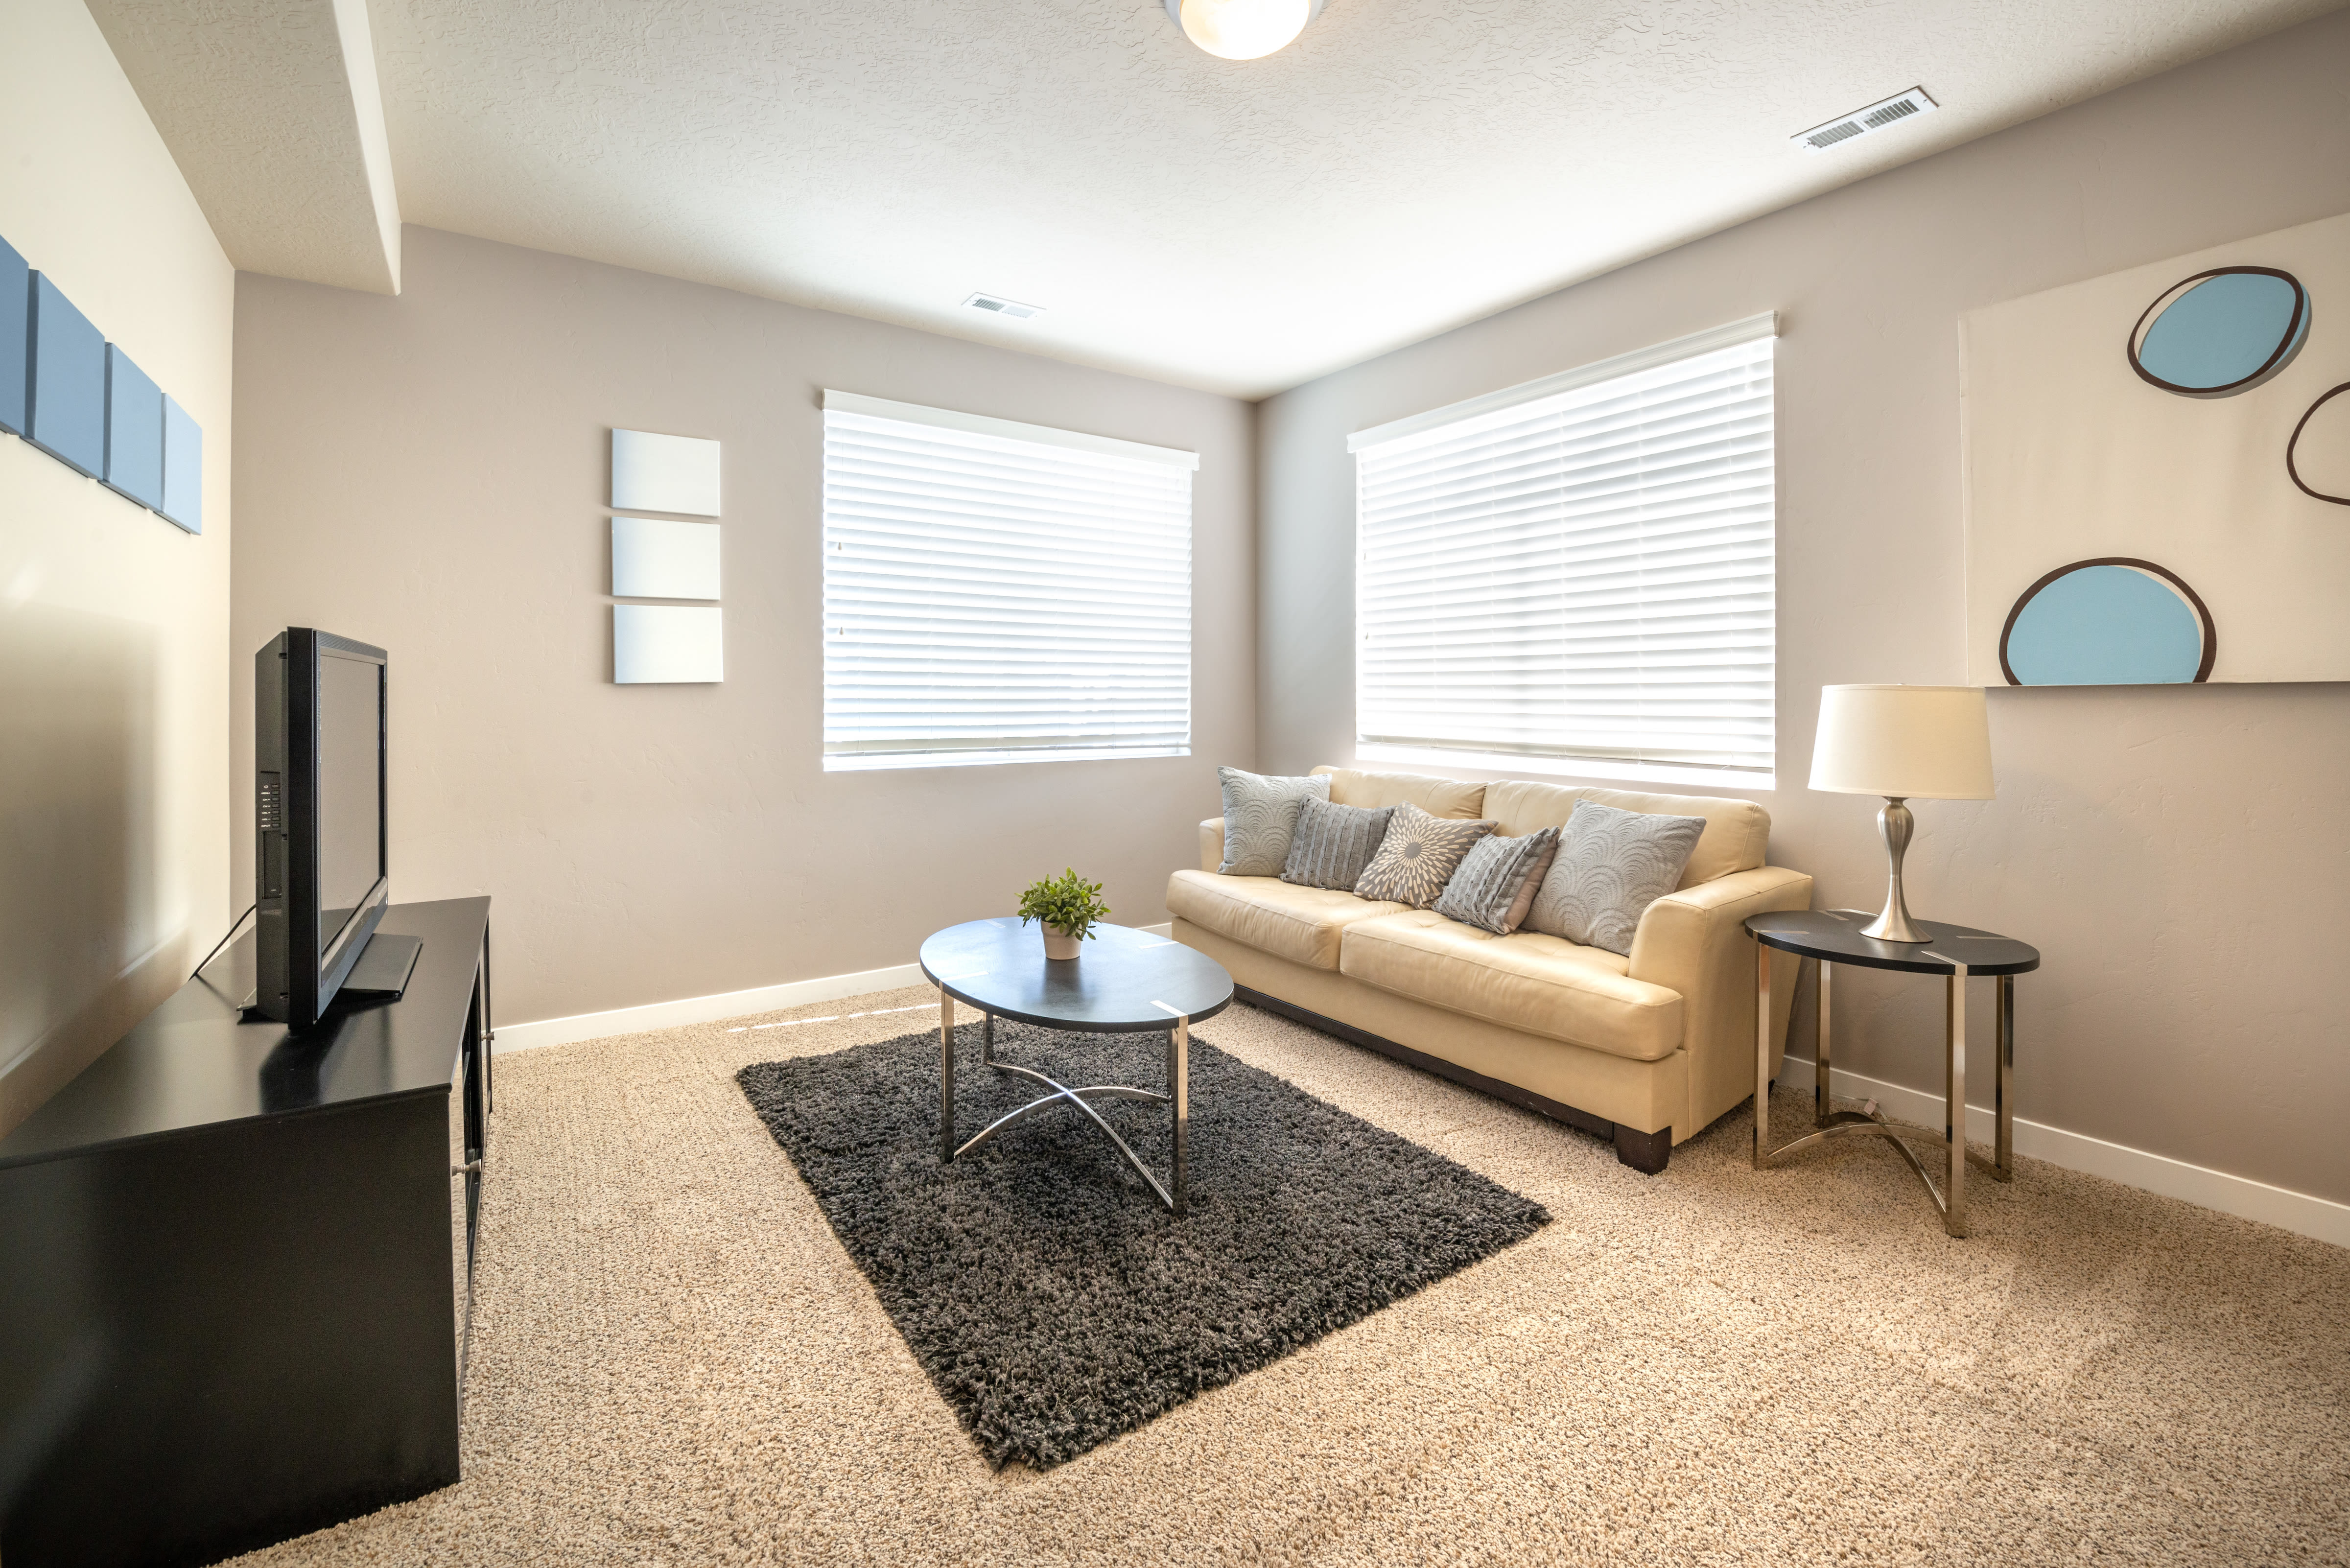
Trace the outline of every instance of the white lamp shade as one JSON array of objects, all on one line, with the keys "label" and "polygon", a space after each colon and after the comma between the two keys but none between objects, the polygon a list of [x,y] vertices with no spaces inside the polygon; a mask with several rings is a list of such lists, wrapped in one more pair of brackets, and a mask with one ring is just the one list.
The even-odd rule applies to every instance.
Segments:
[{"label": "white lamp shade", "polygon": [[1984,691],[1981,688],[1891,685],[1836,685],[1823,687],[1810,788],[1814,790],[1915,799],[1991,799],[1994,793]]}]

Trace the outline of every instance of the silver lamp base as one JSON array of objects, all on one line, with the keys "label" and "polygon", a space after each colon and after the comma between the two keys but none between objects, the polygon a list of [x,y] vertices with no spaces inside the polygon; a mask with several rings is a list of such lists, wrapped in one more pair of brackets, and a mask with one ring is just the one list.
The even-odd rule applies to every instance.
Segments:
[{"label": "silver lamp base", "polygon": [[1908,944],[1923,944],[1933,939],[1913,919],[1907,907],[1903,883],[1903,859],[1914,830],[1914,818],[1902,797],[1887,797],[1887,803],[1877,818],[1887,852],[1889,871],[1887,894],[1884,909],[1875,920],[1862,929],[1862,934],[1879,940]]}]

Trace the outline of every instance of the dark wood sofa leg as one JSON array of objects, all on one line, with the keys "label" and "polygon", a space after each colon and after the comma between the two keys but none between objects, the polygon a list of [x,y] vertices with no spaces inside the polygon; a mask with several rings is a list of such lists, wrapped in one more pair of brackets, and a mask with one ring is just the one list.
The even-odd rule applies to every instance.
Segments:
[{"label": "dark wood sofa leg", "polygon": [[1613,1141],[1619,1162],[1645,1174],[1659,1174],[1667,1168],[1671,1147],[1671,1129],[1668,1127],[1653,1132],[1637,1131],[1623,1124],[1617,1124],[1614,1129]]}]

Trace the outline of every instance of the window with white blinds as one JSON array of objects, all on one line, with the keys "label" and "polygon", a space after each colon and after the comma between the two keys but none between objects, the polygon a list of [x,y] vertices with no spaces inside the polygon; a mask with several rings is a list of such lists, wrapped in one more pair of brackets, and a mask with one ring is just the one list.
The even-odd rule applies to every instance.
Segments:
[{"label": "window with white blinds", "polygon": [[1357,435],[1357,740],[1362,757],[1620,777],[1769,785],[1774,764],[1773,320],[1768,316]]},{"label": "window with white blinds", "polygon": [[1188,754],[1190,742],[1191,452],[827,391],[824,419],[824,764],[827,771]]}]

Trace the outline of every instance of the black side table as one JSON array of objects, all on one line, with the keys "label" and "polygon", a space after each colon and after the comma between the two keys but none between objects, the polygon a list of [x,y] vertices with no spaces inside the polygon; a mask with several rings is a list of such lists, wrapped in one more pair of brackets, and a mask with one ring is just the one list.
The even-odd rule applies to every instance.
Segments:
[{"label": "black side table", "polygon": [[[2040,967],[2038,950],[1994,933],[1929,920],[1917,922],[1932,939],[1923,944],[1886,942],[1861,934],[1874,916],[1866,911],[1803,911],[1758,914],[1743,922],[1758,944],[1758,1002],[1754,1167],[1759,1172],[1832,1137],[1876,1135],[1888,1138],[1917,1173],[1953,1238],[1968,1235],[1964,1173],[1970,1158],[2000,1181],[2012,1180],[2012,1078],[2013,1046],[2013,976]],[[1833,1109],[1830,1085],[1830,971],[1836,963],[1946,977],[1946,1099],[1944,1133],[1938,1138],[1929,1129],[1888,1124],[1881,1116]],[[1771,982],[1770,951],[1773,948],[1814,961],[1817,980],[1815,1130],[1777,1148],[1769,1147]],[[1965,1133],[1965,981],[1971,976],[1996,977],[1995,1158],[1989,1159],[1967,1147]],[[1939,1189],[1916,1148],[1939,1150],[1948,1172]]]}]

